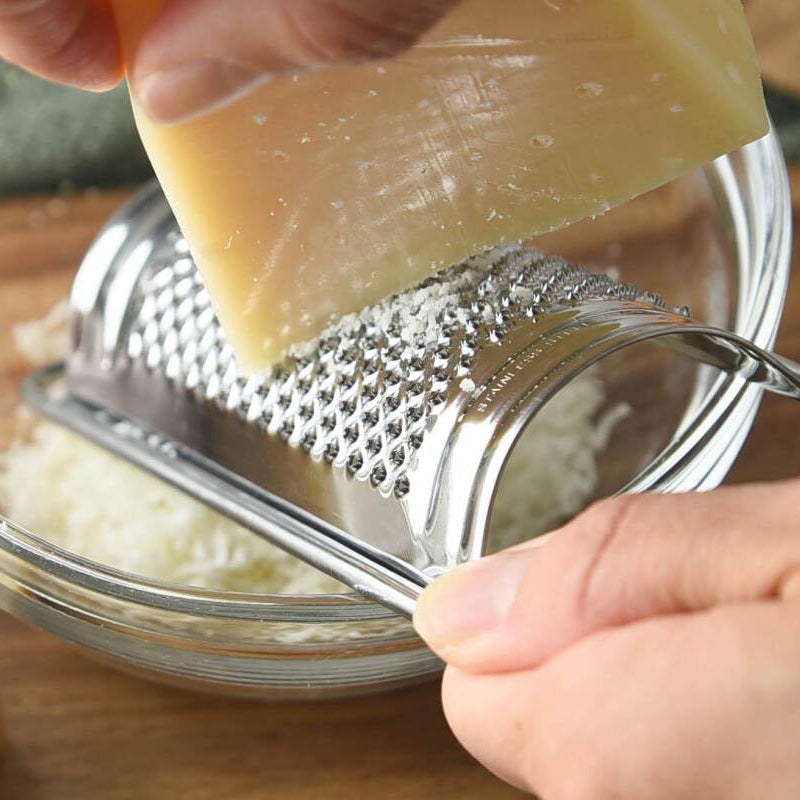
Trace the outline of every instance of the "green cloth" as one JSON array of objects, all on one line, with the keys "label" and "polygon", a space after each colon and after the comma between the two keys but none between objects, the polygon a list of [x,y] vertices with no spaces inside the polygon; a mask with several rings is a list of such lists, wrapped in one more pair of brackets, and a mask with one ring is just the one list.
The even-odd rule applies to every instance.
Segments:
[{"label": "green cloth", "polygon": [[[126,89],[122,87],[105,94],[94,94],[51,84],[33,77],[0,60],[0,195],[57,190],[65,185],[79,187],[124,185],[143,181],[153,174],[136,132]],[[800,161],[800,101],[774,88],[767,87],[767,100],[788,158]]]}]

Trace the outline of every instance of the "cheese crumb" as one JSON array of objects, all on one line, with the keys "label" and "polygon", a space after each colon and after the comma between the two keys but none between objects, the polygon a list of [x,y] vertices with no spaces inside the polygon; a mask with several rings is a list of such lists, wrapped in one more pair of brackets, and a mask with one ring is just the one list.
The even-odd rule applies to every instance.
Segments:
[{"label": "cheese crumb", "polygon": [[31,362],[36,364],[63,359],[68,350],[68,325],[70,313],[68,301],[64,300],[53,307],[49,313],[42,319],[17,324],[12,327],[12,336],[14,344],[19,353]]}]

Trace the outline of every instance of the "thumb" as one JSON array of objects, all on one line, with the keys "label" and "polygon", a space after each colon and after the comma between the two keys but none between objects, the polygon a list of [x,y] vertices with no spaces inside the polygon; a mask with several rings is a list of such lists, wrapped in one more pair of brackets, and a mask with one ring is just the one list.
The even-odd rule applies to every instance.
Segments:
[{"label": "thumb", "polygon": [[800,594],[800,513],[800,480],[782,484],[739,487],[705,494],[628,496],[605,501],[589,509],[539,547],[529,544],[459,568],[437,580],[420,598],[414,619],[418,632],[439,655],[459,668],[473,672],[498,672],[534,668],[590,633],[653,616],[700,611],[719,604],[747,602]]},{"label": "thumb", "polygon": [[454,0],[274,0],[171,0],[140,42],[133,67],[132,84],[137,97],[153,118],[164,123],[183,120],[231,99],[277,74],[317,66],[385,58],[403,51],[440,18]]}]

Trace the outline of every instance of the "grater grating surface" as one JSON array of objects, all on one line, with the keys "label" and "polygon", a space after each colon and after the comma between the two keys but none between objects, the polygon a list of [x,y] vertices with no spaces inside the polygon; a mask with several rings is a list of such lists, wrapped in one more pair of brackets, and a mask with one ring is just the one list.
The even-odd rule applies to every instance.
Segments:
[{"label": "grater grating surface", "polygon": [[683,312],[667,311],[662,298],[517,245],[497,249],[460,264],[406,292],[341,321],[263,376],[242,375],[160,189],[153,185],[111,221],[87,255],[73,286],[74,348],[66,370],[67,392],[57,392],[58,367],[32,377],[28,399],[42,410],[158,474],[368,596],[409,614],[421,589],[439,573],[482,553],[492,500],[505,460],[525,426],[546,401],[576,374],[612,351],[655,336],[688,354],[785,393],[799,396],[800,383],[791,366],[726,332],[697,325]]},{"label": "grater grating surface", "polygon": [[264,376],[243,375],[212,308],[208,295],[181,238],[175,238],[173,248],[143,275],[130,302],[134,320],[127,338],[126,360],[141,360],[147,369],[192,392],[199,402],[210,402],[273,435],[357,477],[381,492],[403,497],[410,491],[409,465],[411,454],[422,446],[426,431],[452,393],[472,387],[470,376],[477,351],[497,345],[521,320],[534,321],[551,309],[590,299],[629,298],[664,307],[663,299],[517,245],[488,253],[449,269],[416,288],[343,320]]}]

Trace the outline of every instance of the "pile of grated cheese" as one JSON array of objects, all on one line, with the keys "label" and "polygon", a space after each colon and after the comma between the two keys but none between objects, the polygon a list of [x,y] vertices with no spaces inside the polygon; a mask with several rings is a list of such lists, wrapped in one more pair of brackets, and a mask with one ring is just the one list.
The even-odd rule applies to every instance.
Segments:
[{"label": "pile of grated cheese", "polygon": [[[0,510],[10,519],[67,550],[124,571],[174,583],[227,590],[269,594],[323,594],[347,591],[341,584],[154,477],[53,423],[37,422],[0,457]],[[550,530],[582,509],[590,499],[597,485],[597,457],[619,417],[619,410],[597,419],[605,397],[599,376],[587,373],[577,378],[540,412],[523,435],[503,473],[489,532],[492,551]],[[39,324],[28,323],[16,333],[17,344],[32,362],[51,358],[65,315],[55,312]]]},{"label": "pile of grated cheese", "polygon": [[338,583],[149,474],[53,423],[39,422],[25,439],[17,442],[0,458],[0,505],[8,518],[63,548],[125,571],[170,582],[212,588],[269,593],[310,594],[342,591]]}]

